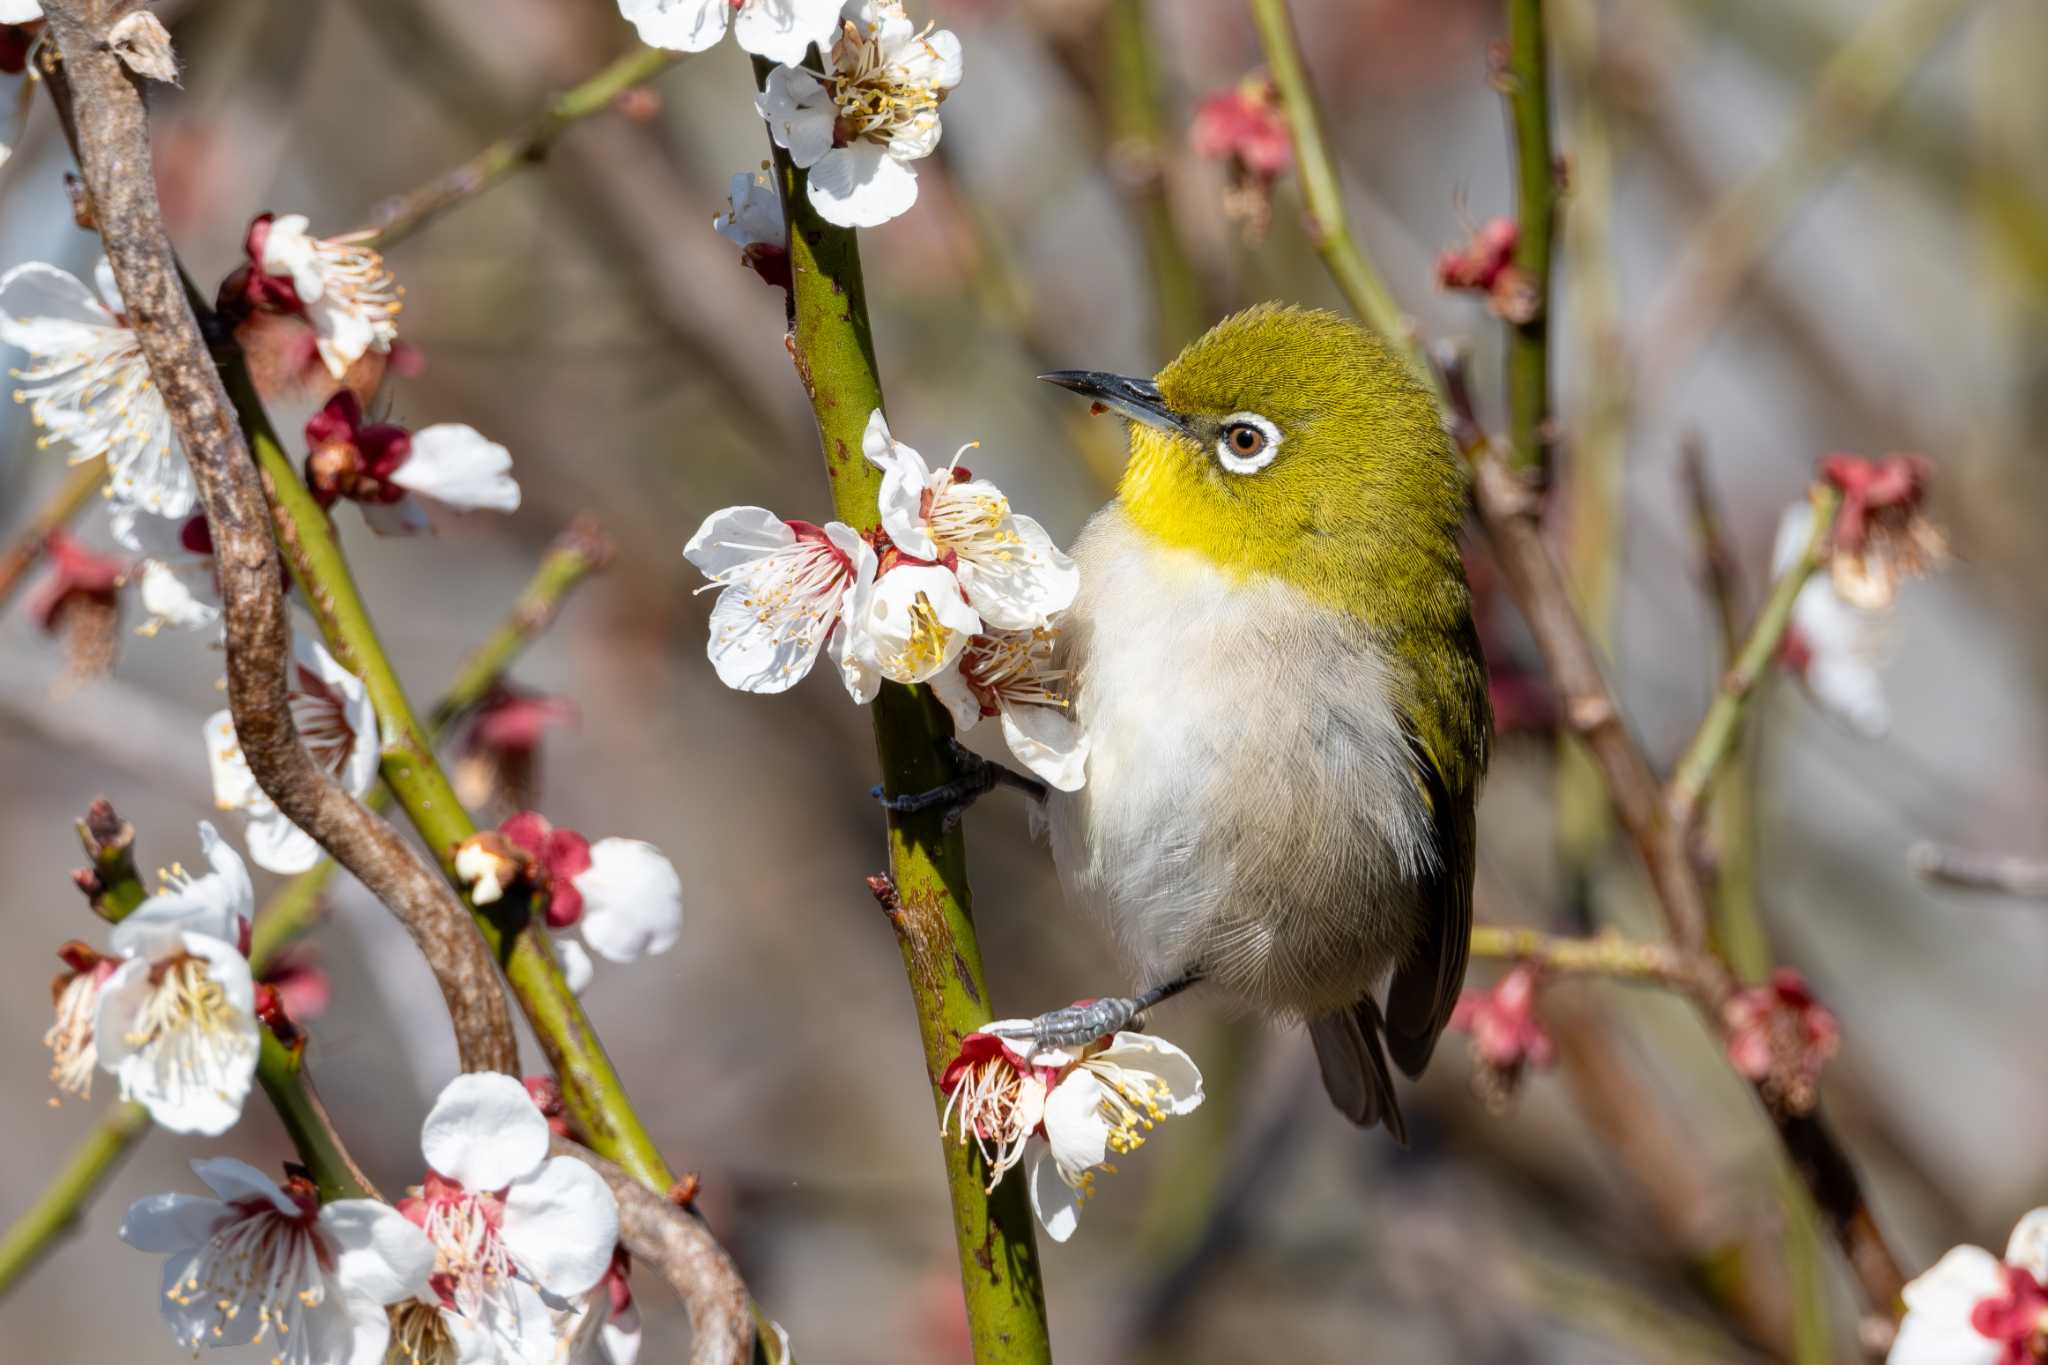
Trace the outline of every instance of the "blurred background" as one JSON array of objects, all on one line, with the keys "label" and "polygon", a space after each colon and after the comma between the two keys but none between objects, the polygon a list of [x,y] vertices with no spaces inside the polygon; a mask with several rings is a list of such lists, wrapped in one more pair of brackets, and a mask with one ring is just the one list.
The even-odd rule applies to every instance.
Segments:
[{"label": "blurred background", "polygon": [[[1557,142],[1567,159],[1556,336],[1562,448],[1552,522],[1638,734],[1661,762],[1690,735],[1723,663],[1679,458],[1695,442],[1733,548],[1742,616],[1762,597],[1776,520],[1826,451],[1926,453],[1957,560],[1902,597],[1885,683],[1894,723],[1882,739],[1843,727],[1782,676],[1766,687],[1721,831],[1724,879],[1843,1022],[1823,1095],[1909,1273],[1960,1240],[1993,1246],[2048,1190],[2041,990],[2048,931],[2039,903],[1932,888],[1906,865],[1917,839],[2035,855],[2048,850],[2042,418],[2048,417],[2048,15],[2035,0],[1553,0]],[[727,692],[704,660],[706,598],[680,547],[708,511],[739,502],[821,520],[830,510],[808,415],[782,346],[782,303],[710,229],[731,175],[765,158],[745,56],[728,43],[568,132],[550,158],[393,249],[420,371],[385,386],[394,421],[465,421],[511,447],[526,500],[517,516],[442,517],[435,538],[377,539],[339,511],[357,575],[416,703],[430,701],[574,513],[591,512],[619,549],[513,675],[577,708],[542,744],[539,804],[561,824],[656,841],[685,873],[687,936],[666,957],[601,970],[585,1002],[664,1153],[703,1180],[702,1207],[805,1362],[954,1362],[969,1358],[931,1108],[895,943],[861,881],[883,864],[868,721],[824,675],[779,698]],[[1569,979],[1543,997],[1560,1063],[1489,1103],[1456,1036],[1407,1105],[1413,1147],[1355,1131],[1322,1100],[1305,1040],[1181,1002],[1153,1021],[1204,1065],[1212,1098],[1105,1179],[1072,1243],[1042,1246],[1056,1351],[1063,1361],[1644,1361],[1856,1358],[1857,1304],[1832,1242],[1786,1214],[1786,1179],[1770,1129],[1688,1005],[1638,988]],[[931,455],[979,439],[973,463],[1065,542],[1108,495],[1120,439],[1031,376],[1053,366],[1150,373],[1214,316],[1269,296],[1337,306],[1284,174],[1264,215],[1188,142],[1197,106],[1261,65],[1248,14],[1232,0],[911,0],[963,39],[967,68],[911,214],[863,237],[870,300],[894,430]],[[158,167],[174,236],[199,279],[225,275],[256,212],[302,212],[331,234],[481,147],[632,44],[611,0],[202,0],[160,4],[184,64],[183,88],[155,90]],[[123,637],[111,673],[81,680],[16,599],[0,621],[0,1085],[0,1218],[24,1208],[111,1095],[46,1108],[48,987],[59,942],[98,933],[71,884],[74,817],[101,794],[136,824],[145,868],[196,858],[195,820],[214,815],[199,722],[221,702],[219,657],[192,636]],[[1469,344],[1486,416],[1496,421],[1501,326],[1478,297],[1435,288],[1434,256],[1513,204],[1504,114],[1489,74],[1501,7],[1478,0],[1296,0],[1292,6],[1360,236],[1423,333]],[[1483,803],[1479,917],[1498,923],[1653,930],[1646,889],[1553,729],[1532,647],[1474,551],[1505,732]],[[418,1178],[417,1123],[455,1063],[432,982],[394,921],[344,879],[312,941],[333,988],[309,1061],[355,1152],[387,1190]],[[195,1185],[186,1161],[224,1151],[271,1169],[289,1148],[260,1101],[217,1143],[152,1133],[54,1254],[0,1305],[0,1359],[63,1362],[172,1359],[155,1307],[159,1265],[113,1236],[132,1198]],[[1018,802],[998,795],[967,817],[979,923],[998,1013],[1024,1014],[1127,984],[1096,926],[1068,912]],[[71,224],[63,140],[38,102],[0,179],[0,264],[42,258],[87,275],[97,247]],[[65,476],[11,405],[0,405],[0,534],[15,535]],[[683,1315],[656,1282],[640,1285],[651,1361],[681,1358]],[[276,411],[289,438],[311,400],[285,394]],[[77,533],[108,545],[97,508]]]}]

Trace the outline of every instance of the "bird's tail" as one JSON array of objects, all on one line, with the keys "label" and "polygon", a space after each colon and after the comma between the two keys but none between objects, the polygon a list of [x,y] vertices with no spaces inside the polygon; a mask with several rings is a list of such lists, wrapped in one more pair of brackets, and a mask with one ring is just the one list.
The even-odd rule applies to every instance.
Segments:
[{"label": "bird's tail", "polygon": [[1379,1006],[1369,994],[1349,1008],[1321,1016],[1308,1024],[1326,1090],[1335,1106],[1361,1128],[1384,1122],[1391,1136],[1406,1146],[1406,1127],[1395,1096],[1392,1077],[1382,1042],[1384,1025]]}]

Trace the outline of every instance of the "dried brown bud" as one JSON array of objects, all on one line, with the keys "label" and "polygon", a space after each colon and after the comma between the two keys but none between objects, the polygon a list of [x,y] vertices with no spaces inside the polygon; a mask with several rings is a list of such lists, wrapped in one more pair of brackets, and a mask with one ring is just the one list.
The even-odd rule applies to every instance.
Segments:
[{"label": "dried brown bud", "polygon": [[126,67],[143,78],[176,85],[178,68],[169,33],[161,21],[149,11],[139,9],[131,12],[115,24],[108,34],[108,44]]}]

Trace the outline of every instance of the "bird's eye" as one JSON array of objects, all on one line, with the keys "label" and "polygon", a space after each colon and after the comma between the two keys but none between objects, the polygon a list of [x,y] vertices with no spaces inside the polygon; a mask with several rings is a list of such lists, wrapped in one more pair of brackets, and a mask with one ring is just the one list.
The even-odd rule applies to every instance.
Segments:
[{"label": "bird's eye", "polygon": [[1222,423],[1217,449],[1219,460],[1227,470],[1239,474],[1255,473],[1270,464],[1277,454],[1283,436],[1271,421],[1255,413],[1241,412],[1233,414]]}]

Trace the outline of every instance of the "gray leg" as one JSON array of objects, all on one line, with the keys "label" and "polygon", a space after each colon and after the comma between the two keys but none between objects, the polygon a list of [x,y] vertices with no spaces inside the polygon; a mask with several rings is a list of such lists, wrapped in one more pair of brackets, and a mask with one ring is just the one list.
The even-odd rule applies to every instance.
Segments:
[{"label": "gray leg", "polygon": [[1079,1047],[1130,1027],[1148,1009],[1181,992],[1203,979],[1200,972],[1193,972],[1134,997],[1111,997],[1047,1012],[1017,1028],[991,1030],[999,1036],[1020,1040],[1028,1039],[1040,1049]]},{"label": "gray leg", "polygon": [[943,828],[949,832],[957,826],[967,807],[980,797],[1000,786],[1011,786],[1027,794],[1031,799],[1042,802],[1047,796],[1047,786],[1036,779],[980,757],[950,736],[946,741],[950,757],[963,776],[925,791],[892,797],[884,795],[882,786],[876,785],[870,792],[885,809],[898,813],[912,813],[940,806],[946,810]]}]

